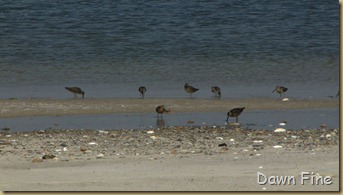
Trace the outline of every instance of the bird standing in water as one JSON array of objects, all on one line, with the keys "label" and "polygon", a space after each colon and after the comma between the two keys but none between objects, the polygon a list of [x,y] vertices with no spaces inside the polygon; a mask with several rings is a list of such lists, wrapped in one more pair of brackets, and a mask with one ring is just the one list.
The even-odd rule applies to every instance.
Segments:
[{"label": "bird standing in water", "polygon": [[238,123],[238,117],[242,112],[245,108],[246,107],[241,107],[243,108],[236,108],[232,109],[227,113],[227,117],[226,121],[228,122],[229,117],[236,117],[236,123]]},{"label": "bird standing in water", "polygon": [[74,94],[74,98],[77,98],[77,94],[81,94],[83,99],[84,97],[85,92],[80,89],[82,88],[76,87],[65,87],[65,89],[66,89]]},{"label": "bird standing in water", "polygon": [[146,91],[146,87],[142,86],[140,87],[139,87],[138,91],[140,92],[140,96],[143,100],[144,98],[144,94]]},{"label": "bird standing in water", "polygon": [[211,89],[211,90],[214,94],[219,96],[220,99],[221,96],[221,89],[220,88],[216,86],[212,86]]},{"label": "bird standing in water", "polygon": [[156,109],[157,114],[157,118],[158,118],[160,114],[161,116],[162,119],[162,115],[165,111],[166,113],[170,112],[170,108],[169,110],[165,109],[164,105],[159,105],[161,106],[157,106]]},{"label": "bird standing in water", "polygon": [[271,92],[273,93],[275,91],[280,94],[280,98],[281,96],[281,94],[285,93],[288,89],[288,88],[281,86],[276,86],[276,88]]},{"label": "bird standing in water", "polygon": [[188,85],[188,83],[185,83],[184,88],[185,91],[190,94],[190,99],[192,94],[193,93],[199,90],[199,89],[192,86]]}]

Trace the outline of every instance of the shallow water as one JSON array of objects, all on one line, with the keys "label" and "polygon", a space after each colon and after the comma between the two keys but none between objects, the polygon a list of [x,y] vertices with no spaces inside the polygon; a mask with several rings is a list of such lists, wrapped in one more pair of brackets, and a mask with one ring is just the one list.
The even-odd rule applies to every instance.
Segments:
[{"label": "shallow water", "polygon": [[[28,131],[55,128],[56,129],[145,129],[159,127],[186,125],[209,125],[226,126],[226,113],[211,112],[209,113],[169,113],[163,116],[163,119],[158,119],[155,113],[119,114],[95,115],[90,115],[62,116],[56,117],[52,116],[30,117],[2,118],[0,120],[1,128],[8,127],[13,131]],[[278,127],[280,122],[287,121],[287,125],[282,128],[289,129],[319,129],[321,124],[326,124],[328,128],[339,128],[339,120],[338,115],[339,109],[304,109],[302,110],[284,110],[280,111],[274,110],[252,111],[244,111],[239,118],[240,125],[244,128],[273,130]],[[234,122],[235,118],[230,118],[228,122]],[[195,123],[188,124],[188,121],[192,121]]]}]

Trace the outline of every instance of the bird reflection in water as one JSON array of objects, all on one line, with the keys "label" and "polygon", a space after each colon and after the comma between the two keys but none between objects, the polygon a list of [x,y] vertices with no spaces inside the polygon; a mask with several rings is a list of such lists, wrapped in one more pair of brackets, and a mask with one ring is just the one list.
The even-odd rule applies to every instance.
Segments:
[{"label": "bird reflection in water", "polygon": [[160,128],[164,128],[165,126],[165,120],[163,118],[159,118],[159,116],[156,121],[156,127]]}]

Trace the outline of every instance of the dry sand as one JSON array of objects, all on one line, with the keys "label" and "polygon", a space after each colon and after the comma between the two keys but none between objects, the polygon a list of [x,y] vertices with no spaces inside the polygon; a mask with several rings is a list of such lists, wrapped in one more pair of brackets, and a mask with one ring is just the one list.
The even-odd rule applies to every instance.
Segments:
[{"label": "dry sand", "polygon": [[[14,133],[2,132],[0,139],[0,189],[6,191],[176,191],[289,191],[339,191],[339,185],[339,131],[330,129],[312,130],[294,130],[281,133],[276,133],[271,131],[242,129],[235,126],[225,126],[221,127],[170,127],[162,129],[140,130],[115,130],[111,131],[81,130],[54,130]],[[269,176],[294,176],[296,180],[296,185],[261,185],[257,183],[257,171]],[[332,185],[312,185],[308,182],[301,186],[301,172],[308,172],[332,178]],[[273,148],[277,146],[282,148]]]},{"label": "dry sand", "polygon": [[314,100],[292,99],[289,101],[285,102],[280,99],[220,99],[164,99],[135,99],[119,98],[117,99],[67,99],[63,100],[53,99],[0,99],[0,117],[36,116],[53,115],[69,115],[92,114],[128,113],[148,113],[155,112],[155,108],[159,105],[163,104],[173,112],[226,112],[235,107],[245,107],[250,110],[271,110],[294,109],[319,108],[335,108],[339,107],[339,103],[337,99],[331,100]]}]

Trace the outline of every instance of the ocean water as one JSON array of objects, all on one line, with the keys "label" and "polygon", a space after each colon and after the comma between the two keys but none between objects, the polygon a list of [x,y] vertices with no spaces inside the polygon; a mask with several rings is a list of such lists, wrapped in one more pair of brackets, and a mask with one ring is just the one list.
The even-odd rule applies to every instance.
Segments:
[{"label": "ocean water", "polygon": [[183,90],[183,86],[186,82],[201,89],[193,96],[197,98],[211,98],[210,86],[215,85],[221,86],[224,98],[279,97],[271,91],[278,85],[283,85],[289,88],[286,96],[297,98],[316,98],[323,99],[336,95],[339,85],[339,1],[327,0],[282,1],[262,0],[248,0],[188,1],[184,0],[164,1],[84,0],[66,1],[19,0],[13,1],[5,0],[0,3],[0,98],[73,98],[71,94],[64,89],[65,86],[78,86],[86,91],[86,98],[139,97],[138,87],[144,84],[147,88],[146,98],[171,98],[189,97]]}]

